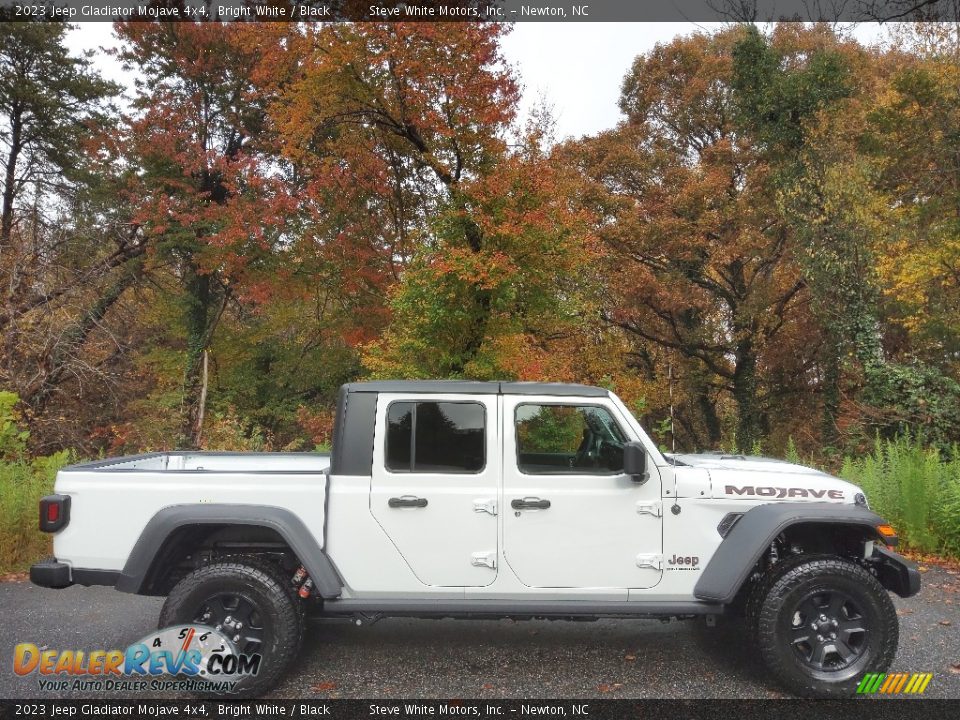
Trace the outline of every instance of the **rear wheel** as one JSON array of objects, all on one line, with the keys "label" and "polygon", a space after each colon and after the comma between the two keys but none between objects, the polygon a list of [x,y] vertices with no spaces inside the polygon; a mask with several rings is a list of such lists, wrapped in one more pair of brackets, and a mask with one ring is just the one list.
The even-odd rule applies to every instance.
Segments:
[{"label": "rear wheel", "polygon": [[748,616],[763,662],[783,684],[798,695],[824,697],[844,696],[853,693],[865,672],[884,672],[892,663],[898,645],[899,625],[894,606],[887,592],[869,572],[853,562],[834,556],[801,557],[774,566],[772,573],[751,598]]},{"label": "rear wheel", "polygon": [[304,625],[302,609],[292,586],[280,572],[268,564],[244,559],[239,561],[215,563],[201,568],[188,575],[174,587],[163,606],[159,622],[161,628],[177,624],[192,623],[214,627],[230,639],[240,654],[260,654],[261,661],[257,675],[242,677],[228,694],[240,697],[258,696],[274,687],[300,649]]}]

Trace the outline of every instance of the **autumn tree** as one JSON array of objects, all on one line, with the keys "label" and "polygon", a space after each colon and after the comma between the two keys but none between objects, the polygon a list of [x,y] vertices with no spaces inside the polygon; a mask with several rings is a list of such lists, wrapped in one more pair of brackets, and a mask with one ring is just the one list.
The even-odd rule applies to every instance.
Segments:
[{"label": "autumn tree", "polygon": [[865,122],[864,96],[870,94],[873,74],[867,54],[854,42],[842,41],[829,26],[782,23],[767,37],[751,26],[734,48],[733,91],[738,124],[752,137],[771,168],[770,181],[795,248],[795,258],[811,291],[811,304],[820,332],[819,356],[810,389],[822,396],[821,444],[836,447],[844,373],[850,374],[850,363],[869,368],[881,360],[874,240],[884,231],[885,199],[872,191],[873,163],[861,157],[860,144]]},{"label": "autumn tree", "polygon": [[[533,125],[519,146],[482,177],[466,181],[460,190],[470,214],[455,206],[444,208],[432,224],[434,240],[417,252],[392,296],[393,321],[381,340],[370,348],[364,362],[376,377],[445,377],[584,380],[595,370],[586,360],[590,326],[596,326],[597,298],[590,291],[598,285],[595,242],[588,213],[574,208],[566,199],[573,194],[577,177],[542,149],[540,127]],[[474,247],[463,225],[473,225],[482,242]]]},{"label": "autumn tree", "polygon": [[120,55],[127,67],[140,71],[133,113],[121,141],[127,145],[126,159],[133,169],[125,195],[136,209],[135,218],[151,241],[153,263],[170,269],[180,289],[181,322],[184,351],[179,446],[194,447],[199,443],[203,425],[205,356],[229,302],[257,296],[269,287],[264,281],[274,266],[273,248],[279,243],[290,207],[283,179],[274,174],[261,140],[268,99],[251,81],[266,50],[283,30],[268,25],[261,28],[204,23],[127,23],[116,26],[123,44]]},{"label": "autumn tree", "polygon": [[[333,264],[344,301],[357,307],[357,338],[366,343],[376,338],[388,320],[386,296],[415,254],[446,246],[465,263],[476,268],[489,253],[488,242],[464,186],[486,176],[505,154],[505,132],[514,115],[519,90],[501,59],[498,40],[506,28],[497,24],[451,23],[360,23],[353,25],[332,24],[307,29],[299,43],[290,46],[296,61],[270,113],[282,139],[285,156],[299,168],[307,214],[303,237],[313,239],[315,254]],[[480,350],[492,312],[492,291],[482,283],[474,283],[457,298],[471,319],[447,351],[459,360],[446,370],[460,376]]]},{"label": "autumn tree", "polygon": [[606,320],[634,336],[639,344],[675,353],[686,362],[686,383],[705,422],[705,436],[690,438],[694,444],[715,447],[722,438],[722,401],[731,397],[736,410],[735,445],[748,451],[769,430],[767,412],[773,401],[789,394],[811,368],[810,340],[802,334],[806,286],[791,255],[790,238],[779,215],[770,178],[771,168],[750,138],[737,128],[732,95],[733,51],[745,31],[735,27],[710,36],[700,34],[676,40],[638,58],[624,80],[621,105],[627,119],[620,127],[583,142],[580,164],[592,184],[585,197],[601,216],[598,232],[610,250],[609,282],[616,290],[614,302],[605,312]]},{"label": "autumn tree", "polygon": [[884,300],[884,365],[874,372],[863,398],[867,423],[888,435],[909,431],[946,446],[955,435],[955,428],[960,419],[960,388],[957,379],[960,327],[960,173],[957,162],[957,141],[960,136],[960,45],[955,24],[920,23],[901,26],[889,53],[875,61],[885,81],[868,111],[863,143],[876,168],[874,190],[886,199],[886,231],[875,235],[876,273]]},{"label": "autumn tree", "polygon": [[932,360],[960,352],[960,204],[960,169],[957,165],[957,139],[960,135],[960,42],[955,25],[925,24],[902,30],[890,66],[889,79],[886,91],[869,115],[870,138],[883,159],[880,186],[899,210],[892,218],[897,224],[896,233],[891,233],[878,266],[889,292],[888,296],[899,304],[902,325],[913,335],[921,355]]}]

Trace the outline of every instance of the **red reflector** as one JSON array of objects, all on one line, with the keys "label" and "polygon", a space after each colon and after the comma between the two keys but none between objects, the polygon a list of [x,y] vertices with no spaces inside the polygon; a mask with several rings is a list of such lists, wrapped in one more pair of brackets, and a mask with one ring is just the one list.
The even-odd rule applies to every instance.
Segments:
[{"label": "red reflector", "polygon": [[57,522],[60,516],[60,505],[57,503],[47,503],[47,509],[46,518],[48,523],[53,523]]}]

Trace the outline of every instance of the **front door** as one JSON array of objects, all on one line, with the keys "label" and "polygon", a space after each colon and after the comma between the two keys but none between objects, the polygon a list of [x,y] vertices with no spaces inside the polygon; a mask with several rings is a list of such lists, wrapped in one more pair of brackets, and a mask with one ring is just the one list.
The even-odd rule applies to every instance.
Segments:
[{"label": "front door", "polygon": [[505,561],[524,585],[536,588],[647,588],[659,583],[661,575],[662,531],[661,481],[656,467],[651,465],[649,481],[639,485],[623,472],[623,443],[631,439],[613,403],[551,398],[539,400],[528,397],[504,396],[503,515]]},{"label": "front door", "polygon": [[490,585],[497,576],[497,499],[499,490],[498,395],[432,395],[423,396],[380,394],[378,398],[370,511],[419,580],[427,586],[476,587]]}]

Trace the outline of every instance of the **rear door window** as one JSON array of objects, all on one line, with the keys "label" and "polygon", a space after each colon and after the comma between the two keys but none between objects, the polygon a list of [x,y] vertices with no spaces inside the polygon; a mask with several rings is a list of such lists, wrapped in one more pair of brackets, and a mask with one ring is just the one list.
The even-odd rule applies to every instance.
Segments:
[{"label": "rear door window", "polygon": [[393,472],[440,473],[479,473],[485,468],[485,409],[482,404],[471,402],[453,402],[402,401],[393,403],[388,407],[385,460],[387,469]]}]

